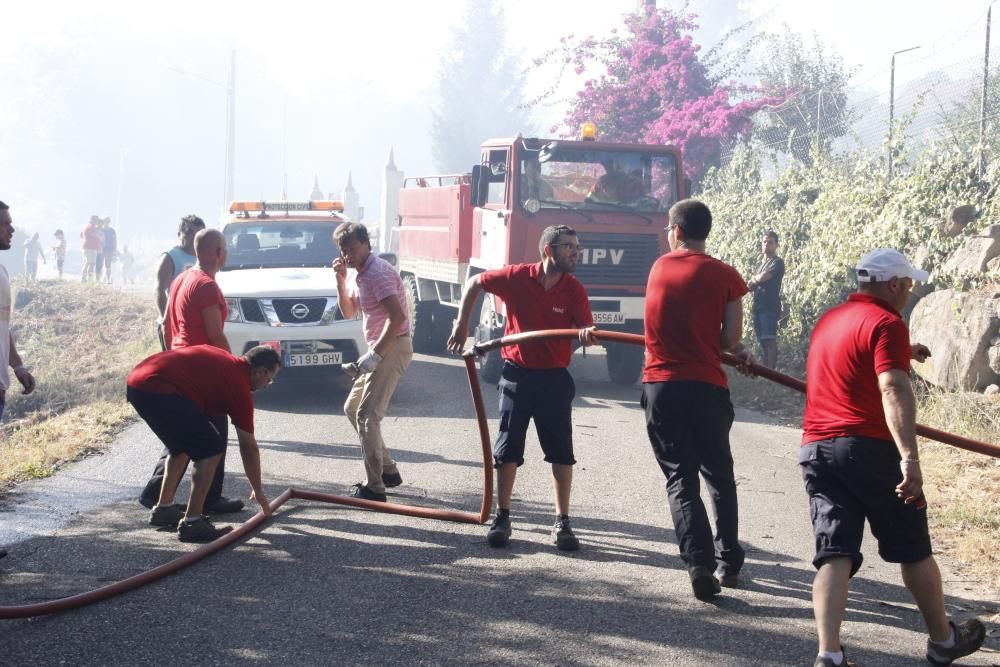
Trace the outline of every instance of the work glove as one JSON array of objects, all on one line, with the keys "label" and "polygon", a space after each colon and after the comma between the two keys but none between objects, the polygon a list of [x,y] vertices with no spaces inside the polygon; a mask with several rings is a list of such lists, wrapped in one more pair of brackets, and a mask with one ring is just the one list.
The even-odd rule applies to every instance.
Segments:
[{"label": "work glove", "polygon": [[359,370],[365,373],[369,373],[374,371],[379,363],[384,358],[372,349],[359,358],[357,362],[357,366]]}]

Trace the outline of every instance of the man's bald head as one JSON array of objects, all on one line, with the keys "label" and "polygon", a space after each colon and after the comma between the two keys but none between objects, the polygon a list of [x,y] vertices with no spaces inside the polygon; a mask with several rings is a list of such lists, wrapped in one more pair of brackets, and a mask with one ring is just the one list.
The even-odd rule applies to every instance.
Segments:
[{"label": "man's bald head", "polygon": [[210,272],[220,270],[225,262],[227,252],[225,236],[218,230],[206,228],[199,231],[195,237],[194,244],[199,266],[204,270]]}]

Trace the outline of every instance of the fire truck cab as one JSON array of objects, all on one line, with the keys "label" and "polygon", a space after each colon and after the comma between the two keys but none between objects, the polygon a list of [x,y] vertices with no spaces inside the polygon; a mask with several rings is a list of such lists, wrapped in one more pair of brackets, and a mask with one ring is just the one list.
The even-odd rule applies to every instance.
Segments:
[{"label": "fire truck cab", "polygon": [[[393,235],[401,274],[411,293],[415,348],[419,351],[440,351],[454,319],[465,279],[476,273],[514,263],[540,261],[538,243],[544,227],[565,224],[578,231],[582,255],[575,275],[587,289],[596,324],[603,329],[642,333],[646,282],[652,264],[666,249],[667,210],[684,195],[680,153],[675,147],[594,141],[593,127],[581,140],[523,138],[488,140],[481,147],[481,162],[465,175],[408,178],[400,194],[398,226]],[[608,345],[607,354],[608,373],[614,382],[634,384],[643,367],[643,350],[638,346]],[[478,341],[501,336],[506,317],[503,303],[491,295],[484,295],[472,333]],[[481,371],[487,380],[498,378],[501,361],[494,352],[482,360]]]}]

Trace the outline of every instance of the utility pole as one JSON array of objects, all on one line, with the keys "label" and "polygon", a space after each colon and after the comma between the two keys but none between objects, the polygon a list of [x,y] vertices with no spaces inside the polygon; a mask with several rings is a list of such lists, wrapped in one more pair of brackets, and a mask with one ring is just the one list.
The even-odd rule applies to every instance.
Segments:
[{"label": "utility pole", "polygon": [[821,148],[821,136],[820,132],[823,90],[819,89],[817,97],[816,126],[815,136],[816,146],[816,154],[819,155]]},{"label": "utility pole", "polygon": [[235,165],[235,131],[236,51],[231,49],[230,69],[227,82],[223,83],[203,76],[174,67],[170,67],[171,70],[184,75],[193,77],[226,90],[227,102],[224,186],[222,213],[222,220],[228,213],[229,205],[233,198]]},{"label": "utility pole", "polygon": [[990,34],[992,6],[996,0],[992,0],[988,8],[986,22],[983,77],[982,88],[979,133],[978,178],[981,183],[983,179],[985,170],[985,133],[988,93],[989,69]]},{"label": "utility pole", "polygon": [[121,204],[121,196],[123,184],[124,169],[128,148],[124,146],[120,150],[120,155],[119,168],[116,191],[116,197],[114,223],[121,230],[120,212]]},{"label": "utility pole", "polygon": [[909,48],[897,51],[892,54],[891,63],[890,90],[889,121],[888,146],[888,177],[890,181],[893,176],[893,150],[892,141],[894,118],[894,84],[895,62],[896,55],[922,48],[919,46],[909,47]]},{"label": "utility pole", "polygon": [[236,51],[232,49],[227,91],[226,153],[225,166],[223,215],[228,212],[228,208],[234,196],[235,148],[235,117],[236,65]]}]

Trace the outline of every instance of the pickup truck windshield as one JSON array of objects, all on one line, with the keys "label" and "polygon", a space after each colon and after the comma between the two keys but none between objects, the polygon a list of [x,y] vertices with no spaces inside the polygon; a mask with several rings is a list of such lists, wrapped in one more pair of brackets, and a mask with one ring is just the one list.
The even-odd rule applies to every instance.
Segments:
[{"label": "pickup truck windshield", "polygon": [[541,162],[536,154],[522,160],[519,169],[519,199],[522,205],[530,199],[537,200],[541,208],[571,208],[577,210],[596,211],[623,210],[641,213],[666,212],[677,200],[677,169],[675,157],[668,155],[654,155],[646,153],[591,150],[573,150],[563,148],[545,154]]},{"label": "pickup truck windshield", "polygon": [[329,266],[340,253],[332,238],[337,222],[316,221],[256,220],[230,223],[223,230],[227,242],[228,258],[224,270],[252,268],[296,267],[316,267]]}]

